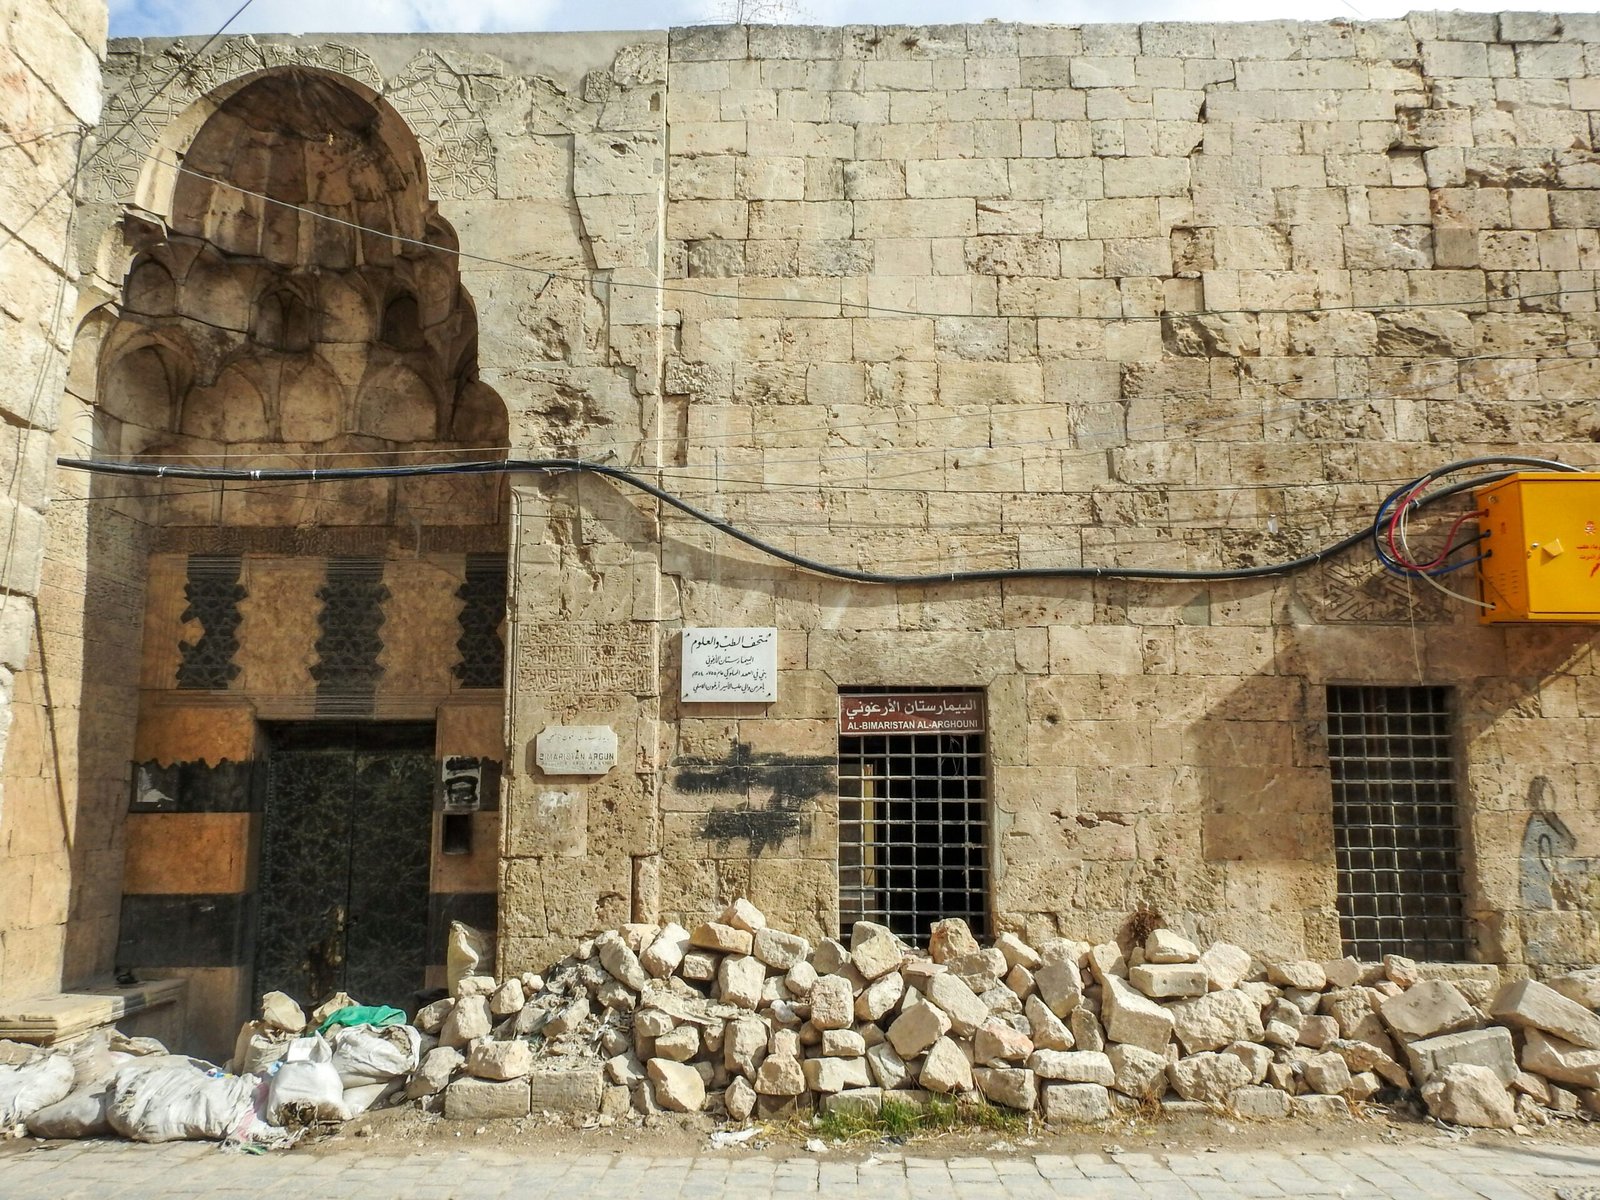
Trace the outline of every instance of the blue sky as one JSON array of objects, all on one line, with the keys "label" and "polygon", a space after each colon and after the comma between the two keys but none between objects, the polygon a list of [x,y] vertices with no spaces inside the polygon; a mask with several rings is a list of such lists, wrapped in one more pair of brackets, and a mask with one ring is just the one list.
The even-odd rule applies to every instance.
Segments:
[{"label": "blue sky", "polygon": [[[726,19],[734,0],[457,0],[338,0],[256,0],[231,29],[237,32],[478,32],[649,28]],[[1392,17],[1427,5],[1364,0],[1303,0],[1286,9],[1281,0],[1218,0],[1200,5],[1191,0],[1082,0],[1076,4],[1052,0],[879,0],[869,6],[847,0],[745,0],[746,4],[781,4],[807,23],[828,24],[862,23],[899,24],[975,21],[991,18],[1049,23],[1166,20],[1198,21]],[[241,0],[110,0],[112,36],[153,36],[212,33]],[[1492,0],[1458,0],[1442,7],[1479,10],[1519,8]],[[1597,11],[1600,0],[1562,4],[1562,11]]]}]

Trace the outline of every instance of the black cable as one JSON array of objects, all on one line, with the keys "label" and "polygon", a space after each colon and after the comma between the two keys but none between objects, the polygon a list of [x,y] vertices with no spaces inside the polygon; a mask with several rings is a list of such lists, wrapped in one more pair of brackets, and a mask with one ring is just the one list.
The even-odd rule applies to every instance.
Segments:
[{"label": "black cable", "polygon": [[[232,469],[102,461],[60,457],[56,463],[63,468],[116,476],[220,482],[331,482],[365,479],[501,473],[592,474],[624,483],[768,555],[803,570],[848,581],[879,585],[916,585],[1032,579],[1104,579],[1214,582],[1272,577],[1304,569],[1354,547],[1373,535],[1370,524],[1323,548],[1287,562],[1210,571],[1130,567],[1016,567],[915,574],[880,573],[820,562],[778,547],[727,522],[625,469],[571,458],[487,460],[457,463],[368,467]],[[1461,460],[1429,473],[1430,477],[1485,463],[1515,463],[1571,472],[1580,469],[1550,460],[1510,456]],[[1430,505],[1462,491],[1504,478],[1509,472],[1498,472],[1449,485],[1417,501],[1419,506]]]}]

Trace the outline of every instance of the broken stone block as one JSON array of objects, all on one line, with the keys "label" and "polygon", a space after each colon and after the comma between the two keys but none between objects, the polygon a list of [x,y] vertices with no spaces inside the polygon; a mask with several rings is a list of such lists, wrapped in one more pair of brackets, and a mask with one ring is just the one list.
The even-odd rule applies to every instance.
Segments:
[{"label": "broken stone block", "polygon": [[690,949],[691,944],[689,931],[677,923],[670,923],[661,927],[640,956],[640,963],[653,978],[667,978],[679,969]]},{"label": "broken stone block", "polygon": [[855,1000],[854,1011],[857,1019],[874,1022],[879,1020],[890,1012],[900,1003],[905,991],[905,982],[900,972],[890,972],[869,984]]},{"label": "broken stone block", "polygon": [[1511,1084],[1519,1074],[1512,1038],[1509,1030],[1498,1025],[1480,1030],[1471,1030],[1407,1043],[1406,1050],[1412,1077],[1419,1086],[1431,1080],[1449,1066],[1457,1064],[1473,1065],[1489,1069],[1505,1084]]},{"label": "broken stone block", "polygon": [[477,1078],[493,1080],[510,1080],[525,1076],[531,1071],[533,1064],[532,1048],[528,1042],[517,1040],[503,1042],[481,1039],[471,1044],[466,1063],[468,1073]]},{"label": "broken stone block", "polygon": [[886,927],[872,922],[858,921],[852,925],[849,961],[868,980],[875,980],[900,966],[905,954],[897,937]]},{"label": "broken stone block", "polygon": [[970,1038],[989,1016],[987,1007],[961,978],[951,973],[945,973],[933,977],[926,986],[925,993],[932,1002],[944,1011],[950,1022],[952,1031],[959,1037]]},{"label": "broken stone block", "polygon": [[494,992],[489,1001],[491,1015],[496,1018],[503,1019],[514,1015],[521,1010],[526,1001],[520,980],[510,978]]},{"label": "broken stone block", "polygon": [[719,918],[718,923],[752,933],[767,927],[767,922],[763,913],[746,899],[738,898],[733,901],[724,911]]},{"label": "broken stone block", "polygon": [[1342,959],[1332,960],[1321,964],[1328,987],[1335,989],[1346,989],[1354,987],[1363,982],[1367,975],[1368,967],[1353,957],[1348,956]]},{"label": "broken stone block", "polygon": [[1070,962],[1057,961],[1044,964],[1033,973],[1033,980],[1039,997],[1056,1016],[1065,1019],[1080,1005],[1082,998],[1082,978],[1078,968]]},{"label": "broken stone block", "polygon": [[929,954],[935,963],[946,963],[950,960],[980,953],[980,946],[965,920],[958,918],[948,918],[933,923],[930,930]]},{"label": "broken stone block", "polygon": [[723,1059],[727,1069],[749,1078],[753,1076],[767,1052],[769,1032],[765,1022],[756,1017],[743,1017],[730,1022],[726,1028],[723,1041]]},{"label": "broken stone block", "polygon": [[453,998],[444,998],[427,1005],[418,1010],[414,1024],[423,1033],[438,1035],[455,1004]]},{"label": "broken stone block", "polygon": [[1317,1049],[1338,1038],[1339,1030],[1337,1021],[1331,1017],[1318,1015],[1306,1017],[1299,1032],[1298,1044],[1310,1048]]},{"label": "broken stone block", "polygon": [[797,963],[805,960],[811,954],[811,946],[808,939],[768,927],[756,931],[753,938],[753,955],[774,970],[787,971]]},{"label": "broken stone block", "polygon": [[1200,951],[1193,942],[1172,930],[1158,927],[1148,935],[1143,946],[1146,964],[1195,964],[1200,959]]},{"label": "broken stone block", "polygon": [[1023,1012],[1022,1000],[1006,985],[997,983],[981,994],[980,998],[991,1015],[1000,1017],[1021,1016]]},{"label": "broken stone block", "polygon": [[1205,995],[1209,989],[1209,978],[1203,969],[1189,963],[1155,964],[1146,963],[1129,969],[1129,981],[1137,989],[1153,999],[1198,997]]},{"label": "broken stone block", "polygon": [[[1187,1053],[1218,1050],[1236,1041],[1259,1041],[1264,1033],[1258,1005],[1239,989],[1212,992],[1194,999],[1175,1001],[1164,1010],[1180,1042]],[[1115,1040],[1128,1040],[1119,1038],[1113,1029],[1110,1036]]]},{"label": "broken stone block", "polygon": [[1027,1065],[1040,1080],[1099,1084],[1108,1087],[1115,1082],[1115,1074],[1108,1054],[1096,1052],[1037,1050],[1027,1059]]},{"label": "broken stone block", "polygon": [[759,959],[745,955],[730,955],[723,959],[718,972],[718,985],[720,998],[726,1003],[748,1009],[754,1009],[760,1000],[765,976],[765,966]]},{"label": "broken stone block", "polygon": [[1523,1069],[1544,1076],[1548,1079],[1590,1089],[1600,1088],[1600,1051],[1576,1046],[1547,1034],[1535,1027],[1526,1031],[1521,1063]]},{"label": "broken stone block", "polygon": [[855,1008],[855,994],[849,980],[839,974],[819,977],[810,994],[812,1024],[819,1030],[846,1028],[853,1023]]},{"label": "broken stone block", "polygon": [[1009,971],[1006,978],[1006,984],[1011,991],[1024,1001],[1036,992],[1036,984],[1032,969],[1018,965]]},{"label": "broken stone block", "polygon": [[[458,980],[454,990],[457,1000],[468,997],[489,997],[499,985],[492,975],[464,975]],[[324,1012],[321,1019],[325,1019],[328,1014]],[[328,1006],[324,1004],[318,1011]],[[355,1003],[351,999],[349,1003]]]},{"label": "broken stone block", "polygon": [[1232,1054],[1240,1059],[1250,1073],[1250,1081],[1252,1085],[1259,1084],[1265,1079],[1268,1067],[1272,1061],[1272,1053],[1267,1047],[1244,1041],[1231,1043],[1223,1052]]},{"label": "broken stone block", "polygon": [[920,1086],[931,1092],[946,1093],[970,1090],[974,1085],[971,1064],[959,1046],[948,1037],[940,1037],[929,1049],[918,1077]]},{"label": "broken stone block", "polygon": [[991,1020],[984,1023],[976,1032],[973,1045],[974,1059],[977,1063],[998,1066],[1025,1061],[1035,1048],[1031,1038],[1001,1021]]},{"label": "broken stone block", "polygon": [[816,969],[810,962],[800,961],[790,968],[784,977],[784,984],[788,991],[797,996],[804,997],[808,995],[819,977]]},{"label": "broken stone block", "polygon": [[1029,971],[1037,969],[1042,963],[1042,959],[1038,953],[1015,934],[1007,932],[999,935],[995,940],[995,948],[1000,950],[1006,961],[1009,970],[1021,967]]},{"label": "broken stone block", "polygon": [[1037,1104],[1038,1094],[1036,1079],[1032,1071],[1020,1068],[1002,1067],[976,1067],[973,1071],[974,1081],[986,1099],[993,1103],[1024,1111],[1032,1111]]},{"label": "broken stone block", "polygon": [[976,953],[947,959],[944,965],[949,973],[963,981],[976,994],[982,994],[995,985],[1006,972],[1007,968],[1003,955],[995,948]]},{"label": "broken stone block", "polygon": [[1108,1119],[1112,1113],[1109,1089],[1104,1086],[1091,1083],[1055,1083],[1042,1087],[1043,1116],[1046,1122],[1052,1124],[1074,1124],[1099,1122]]},{"label": "broken stone block", "polygon": [[904,1010],[888,1028],[887,1035],[889,1042],[903,1059],[912,1059],[923,1053],[951,1029],[950,1019],[941,1008],[931,1003],[923,1003]]},{"label": "broken stone block", "polygon": [[631,1052],[618,1054],[607,1060],[604,1067],[606,1079],[614,1085],[631,1087],[646,1079],[645,1065]]},{"label": "broken stone block", "polygon": [[1074,1037],[1067,1027],[1046,1005],[1039,996],[1028,996],[1024,1003],[1024,1013],[1028,1021],[1033,1045],[1037,1048],[1057,1050],[1072,1050],[1076,1044]]},{"label": "broken stone block", "polygon": [[444,1111],[447,1118],[455,1120],[468,1120],[511,1117],[527,1117],[530,1112],[530,1092],[527,1080],[495,1081],[463,1076],[454,1080],[444,1091]]},{"label": "broken stone block", "polygon": [[[464,1047],[477,1038],[488,1037],[492,1028],[492,1021],[487,997],[483,995],[474,995],[457,1000],[440,1030],[440,1043],[453,1048]],[[587,1009],[587,999],[584,1004]]]},{"label": "broken stone block", "polygon": [[613,978],[635,992],[642,991],[651,977],[642,966],[637,956],[620,935],[609,933],[596,939],[596,947],[602,965]]},{"label": "broken stone block", "polygon": [[1118,1092],[1136,1099],[1158,1099],[1167,1087],[1166,1073],[1167,1062],[1165,1057],[1133,1045],[1115,1044],[1107,1050],[1106,1055],[1113,1072],[1113,1086]]},{"label": "broken stone block", "polygon": [[1249,1084],[1249,1071],[1236,1055],[1224,1053],[1205,1052],[1191,1055],[1169,1066],[1167,1073],[1173,1088],[1183,1099],[1220,1107],[1227,1103],[1233,1092]]},{"label": "broken stone block", "polygon": [[732,1121],[741,1122],[747,1120],[755,1109],[757,1097],[753,1087],[745,1078],[737,1077],[729,1083],[724,1093],[723,1102],[728,1116]]},{"label": "broken stone block", "polygon": [[832,1029],[822,1032],[821,1053],[824,1057],[859,1058],[865,1054],[867,1048],[863,1035],[852,1029]]},{"label": "broken stone block", "polygon": [[1234,1090],[1228,1097],[1227,1106],[1241,1118],[1259,1120],[1283,1119],[1289,1115],[1291,1108],[1291,1099],[1287,1093],[1272,1087],[1246,1086]]},{"label": "broken stone block", "polygon": [[836,939],[824,937],[819,943],[811,958],[812,964],[819,975],[835,974],[851,961],[849,951]]},{"label": "broken stone block", "polygon": [[1383,972],[1386,979],[1403,989],[1413,987],[1420,979],[1416,962],[1402,955],[1385,955],[1382,961]]},{"label": "broken stone block", "polygon": [[1319,992],[1327,986],[1327,977],[1320,963],[1307,960],[1270,963],[1267,970],[1268,982],[1280,986],[1299,988],[1308,991]]},{"label": "broken stone block", "polygon": [[431,1050],[424,1056],[421,1064],[408,1081],[405,1094],[408,1099],[417,1099],[438,1094],[446,1088],[455,1072],[465,1065],[465,1059],[458,1049],[440,1046]]},{"label": "broken stone block", "polygon": [[1251,971],[1252,959],[1248,953],[1237,946],[1224,942],[1215,942],[1199,958],[1196,964],[1206,972],[1211,990],[1227,990],[1238,986]]},{"label": "broken stone block", "polygon": [[770,1054],[761,1064],[756,1074],[755,1091],[761,1096],[796,1096],[806,1091],[806,1079],[802,1063],[791,1055]]},{"label": "broken stone block", "polygon": [[1382,1090],[1384,1083],[1375,1072],[1358,1072],[1351,1075],[1351,1083],[1344,1093],[1347,1099],[1357,1101],[1366,1101]]},{"label": "broken stone block", "polygon": [[1343,1096],[1315,1095],[1294,1096],[1291,1100],[1291,1116],[1320,1122],[1350,1117],[1350,1112],[1348,1104]]},{"label": "broken stone block", "polygon": [[[1106,1023],[1106,1035],[1111,1041],[1140,1046],[1155,1053],[1162,1053],[1174,1030],[1174,1014],[1141,993],[1117,975],[1107,973],[1104,978],[1102,1002]],[[1078,1038],[1079,1045],[1083,1046],[1083,1038]],[[1188,1001],[1183,1003],[1195,1004],[1200,1001]]]},{"label": "broken stone block", "polygon": [[882,1106],[883,1094],[882,1089],[875,1087],[858,1087],[837,1092],[823,1097],[821,1102],[822,1112],[871,1118],[877,1116]]},{"label": "broken stone block", "polygon": [[878,1085],[885,1090],[903,1089],[910,1082],[911,1074],[906,1064],[890,1043],[886,1041],[868,1047],[866,1059],[873,1077]]},{"label": "broken stone block", "polygon": [[591,1006],[587,997],[580,997],[561,1009],[545,1023],[544,1032],[548,1038],[558,1037],[579,1028],[592,1014]]},{"label": "broken stone block", "polygon": [[870,1083],[868,1068],[864,1060],[857,1058],[818,1057],[804,1060],[802,1066],[807,1088],[812,1091],[827,1094],[851,1088],[868,1087]]},{"label": "broken stone block", "polygon": [[679,971],[684,980],[694,982],[709,982],[715,979],[719,962],[719,956],[713,952],[702,950],[692,950],[685,955]]},{"label": "broken stone block", "polygon": [[638,996],[629,987],[613,977],[601,984],[597,990],[595,998],[602,1008],[619,1011],[631,1011],[638,1002]]},{"label": "broken stone block", "polygon": [[654,1091],[655,1100],[661,1107],[671,1111],[685,1113],[697,1112],[703,1109],[706,1097],[705,1084],[699,1072],[689,1065],[660,1058],[652,1058],[646,1066]]},{"label": "broken stone block", "polygon": [[1374,1071],[1392,1086],[1405,1088],[1411,1086],[1412,1082],[1405,1067],[1383,1050],[1369,1043],[1342,1039],[1326,1043],[1325,1050],[1340,1054],[1352,1072]]},{"label": "broken stone block", "polygon": [[597,1063],[578,1063],[547,1060],[537,1062],[527,1081],[532,1111],[559,1114],[577,1114],[597,1112],[605,1090],[604,1067]]},{"label": "broken stone block", "polygon": [[633,1027],[635,1032],[651,1038],[657,1038],[670,1033],[677,1023],[668,1012],[654,1008],[644,1008],[636,1013],[633,1020]]},{"label": "broken stone block", "polygon": [[1600,1018],[1583,1006],[1550,987],[1531,979],[1524,979],[1508,984],[1494,999],[1490,1012],[1493,1019],[1521,1028],[1536,1028],[1573,1045],[1589,1049],[1600,1049]]},{"label": "broken stone block", "polygon": [[1121,947],[1114,942],[1097,944],[1087,951],[1087,963],[1093,978],[1103,986],[1109,977],[1126,978],[1127,964]]},{"label": "broken stone block", "polygon": [[1405,1042],[1478,1027],[1482,1022],[1478,1014],[1465,1000],[1454,986],[1444,981],[1422,981],[1401,993],[1385,999],[1379,1007],[1379,1014],[1394,1034]]},{"label": "broken stone block", "polygon": [[699,1030],[693,1025],[685,1024],[656,1039],[653,1047],[655,1056],[677,1062],[688,1062],[699,1052],[701,1040]]},{"label": "broken stone block", "polygon": [[1442,1121],[1471,1127],[1509,1129],[1517,1122],[1514,1104],[1505,1084],[1494,1072],[1486,1068],[1463,1063],[1456,1063],[1446,1067],[1420,1090],[1431,1114]]},{"label": "broken stone block", "polygon": [[691,932],[691,943],[694,947],[724,953],[748,955],[753,947],[753,936],[750,931],[717,922],[708,922],[698,926]]},{"label": "broken stone block", "polygon": [[1547,980],[1547,985],[1557,992],[1590,1010],[1600,1008],[1600,966],[1592,966],[1564,974]]},{"label": "broken stone block", "polygon": [[[1097,1014],[1086,1006],[1081,1006],[1071,1012],[1068,1023],[1073,1044],[1062,1048],[1075,1048],[1083,1050],[1103,1050],[1105,1046],[1105,1037],[1102,1025]],[[1036,1035],[1036,1045],[1045,1045]]]},{"label": "broken stone block", "polygon": [[1307,1059],[1302,1065],[1302,1078],[1313,1091],[1325,1095],[1343,1094],[1350,1085],[1351,1075],[1348,1066],[1341,1055],[1331,1052],[1326,1052]]}]

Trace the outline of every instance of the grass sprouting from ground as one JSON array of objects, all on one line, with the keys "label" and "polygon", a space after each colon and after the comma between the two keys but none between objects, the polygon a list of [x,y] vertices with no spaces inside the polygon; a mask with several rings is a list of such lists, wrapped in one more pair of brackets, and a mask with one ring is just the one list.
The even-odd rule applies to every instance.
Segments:
[{"label": "grass sprouting from ground", "polygon": [[1012,1110],[980,1102],[958,1101],[936,1096],[917,1104],[885,1097],[879,1111],[833,1111],[819,1114],[812,1123],[813,1132],[827,1139],[845,1142],[881,1139],[887,1137],[912,1138],[968,1129],[982,1129],[1011,1134],[1024,1134],[1028,1127],[1027,1115]]}]

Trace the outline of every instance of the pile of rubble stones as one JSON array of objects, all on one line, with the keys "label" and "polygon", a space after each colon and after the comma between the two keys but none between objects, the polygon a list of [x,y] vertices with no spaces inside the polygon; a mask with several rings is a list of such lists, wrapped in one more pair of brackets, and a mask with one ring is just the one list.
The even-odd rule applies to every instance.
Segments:
[{"label": "pile of rubble stones", "polygon": [[985,1101],[1056,1123],[1096,1122],[1153,1103],[1202,1105],[1254,1118],[1332,1115],[1391,1090],[1418,1088],[1432,1115],[1456,1124],[1503,1128],[1600,1111],[1600,966],[1549,980],[1500,983],[1496,967],[1418,964],[1408,959],[1257,962],[1245,950],[1219,941],[1206,949],[1159,927],[1134,951],[1058,938],[1032,946],[1008,932],[983,948],[960,919],[936,923],[926,953],[909,947],[881,924],[857,922],[848,942],[808,939],[770,927],[757,908],[742,900],[698,928],[632,924],[585,941],[547,973],[500,981],[471,974],[416,1016],[418,1029],[437,1040],[408,1082],[405,1094],[456,1118],[583,1113],[707,1112],[741,1122],[811,1109],[874,1114],[886,1100],[918,1105],[932,1094]]}]

